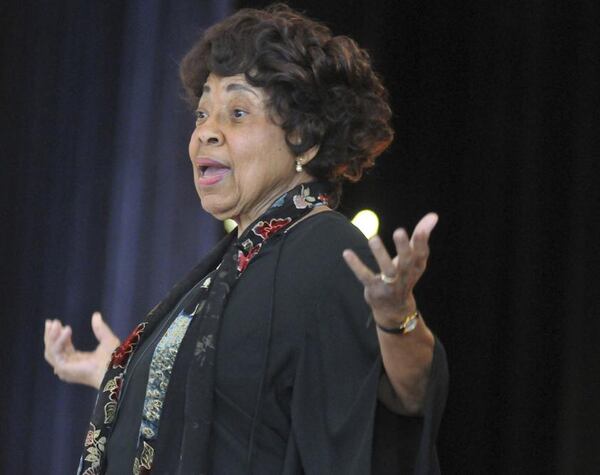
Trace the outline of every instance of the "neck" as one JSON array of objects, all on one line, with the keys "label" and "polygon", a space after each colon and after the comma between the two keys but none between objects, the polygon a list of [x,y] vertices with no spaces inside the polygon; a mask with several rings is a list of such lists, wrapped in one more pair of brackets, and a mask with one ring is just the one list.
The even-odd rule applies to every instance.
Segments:
[{"label": "neck", "polygon": [[237,232],[238,237],[240,237],[249,225],[257,219],[269,209],[272,204],[278,197],[303,183],[314,181],[314,178],[303,171],[303,172],[295,174],[291,182],[283,186],[276,189],[271,193],[265,196],[260,205],[254,208],[252,212],[241,214],[233,219],[238,223]]}]

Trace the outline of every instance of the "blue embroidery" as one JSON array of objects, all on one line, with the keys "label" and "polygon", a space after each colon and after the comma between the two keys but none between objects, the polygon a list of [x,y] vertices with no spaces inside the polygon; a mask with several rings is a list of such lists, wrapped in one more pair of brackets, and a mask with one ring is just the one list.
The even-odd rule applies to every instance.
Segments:
[{"label": "blue embroidery", "polygon": [[156,347],[151,361],[148,380],[141,421],[140,434],[147,440],[154,440],[158,435],[158,428],[164,401],[175,359],[181,343],[191,321],[192,317],[182,311],[170,326]]},{"label": "blue embroidery", "polygon": [[285,194],[281,196],[271,205],[271,208],[281,207],[284,203],[284,201],[286,196]]}]

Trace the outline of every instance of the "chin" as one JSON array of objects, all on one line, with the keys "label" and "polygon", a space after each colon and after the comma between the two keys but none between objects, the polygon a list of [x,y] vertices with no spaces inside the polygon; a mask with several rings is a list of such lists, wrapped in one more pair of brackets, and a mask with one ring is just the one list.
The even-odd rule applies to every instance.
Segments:
[{"label": "chin", "polygon": [[231,208],[227,208],[223,207],[221,202],[220,206],[213,202],[217,200],[215,200],[211,197],[207,197],[203,198],[200,198],[203,210],[218,220],[223,221],[230,218],[234,219],[235,214]]}]

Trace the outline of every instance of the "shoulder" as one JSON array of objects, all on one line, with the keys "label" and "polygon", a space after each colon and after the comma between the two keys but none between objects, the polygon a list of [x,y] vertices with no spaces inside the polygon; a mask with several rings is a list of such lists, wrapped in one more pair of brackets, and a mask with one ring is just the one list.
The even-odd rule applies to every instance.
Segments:
[{"label": "shoulder", "polygon": [[[364,298],[364,288],[346,263],[342,255],[344,250],[352,249],[367,266],[374,268],[375,262],[365,236],[341,214],[336,212],[323,212],[308,218],[289,231],[282,241],[282,246],[277,270],[276,287],[280,303],[285,301],[286,309],[293,307],[300,309],[298,319],[304,325],[307,332],[319,341],[319,350],[331,355],[336,354],[341,357],[348,357],[348,348],[346,344],[351,339],[371,357],[376,354],[376,335],[371,324],[372,319],[370,309]],[[330,347],[331,337],[336,339],[336,350]]]},{"label": "shoulder", "polygon": [[309,217],[290,229],[286,234],[286,245],[291,247],[300,246],[307,251],[319,251],[325,253],[340,251],[340,252],[349,247],[363,246],[367,246],[367,241],[364,235],[344,216],[338,212],[333,211],[319,213]]},{"label": "shoulder", "polygon": [[305,277],[319,275],[322,279],[335,278],[339,283],[339,279],[354,279],[341,255],[345,249],[351,249],[356,252],[367,265],[372,265],[373,259],[365,236],[343,215],[334,211],[329,211],[316,214],[302,221],[285,233],[282,245],[281,265],[292,271],[292,275]]}]

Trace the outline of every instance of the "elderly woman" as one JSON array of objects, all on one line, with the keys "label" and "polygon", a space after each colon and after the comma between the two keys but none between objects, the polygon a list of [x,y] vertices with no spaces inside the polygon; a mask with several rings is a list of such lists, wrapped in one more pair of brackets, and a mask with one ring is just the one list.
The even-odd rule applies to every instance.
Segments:
[{"label": "elderly woman", "polygon": [[446,367],[444,352],[418,312],[412,289],[426,268],[429,236],[438,218],[433,213],[422,218],[410,238],[402,228],[394,231],[395,255],[392,259],[377,236],[368,242],[341,214],[335,212],[343,180],[356,181],[393,139],[386,91],[372,69],[368,55],[346,36],[332,36],[328,28],[281,5],[262,11],[246,8],[210,28],[182,61],[180,76],[196,107],[196,124],[188,147],[195,185],[204,209],[218,219],[233,218],[239,225],[157,305],[113,353],[119,342],[97,313],[91,323],[100,344],[94,353],[77,352],[71,342],[71,330],[57,321],[46,322],[46,357],[61,379],[90,385],[100,389],[78,469],[82,474],[166,473],[175,474],[297,474],[438,473],[434,442],[445,399]]}]

